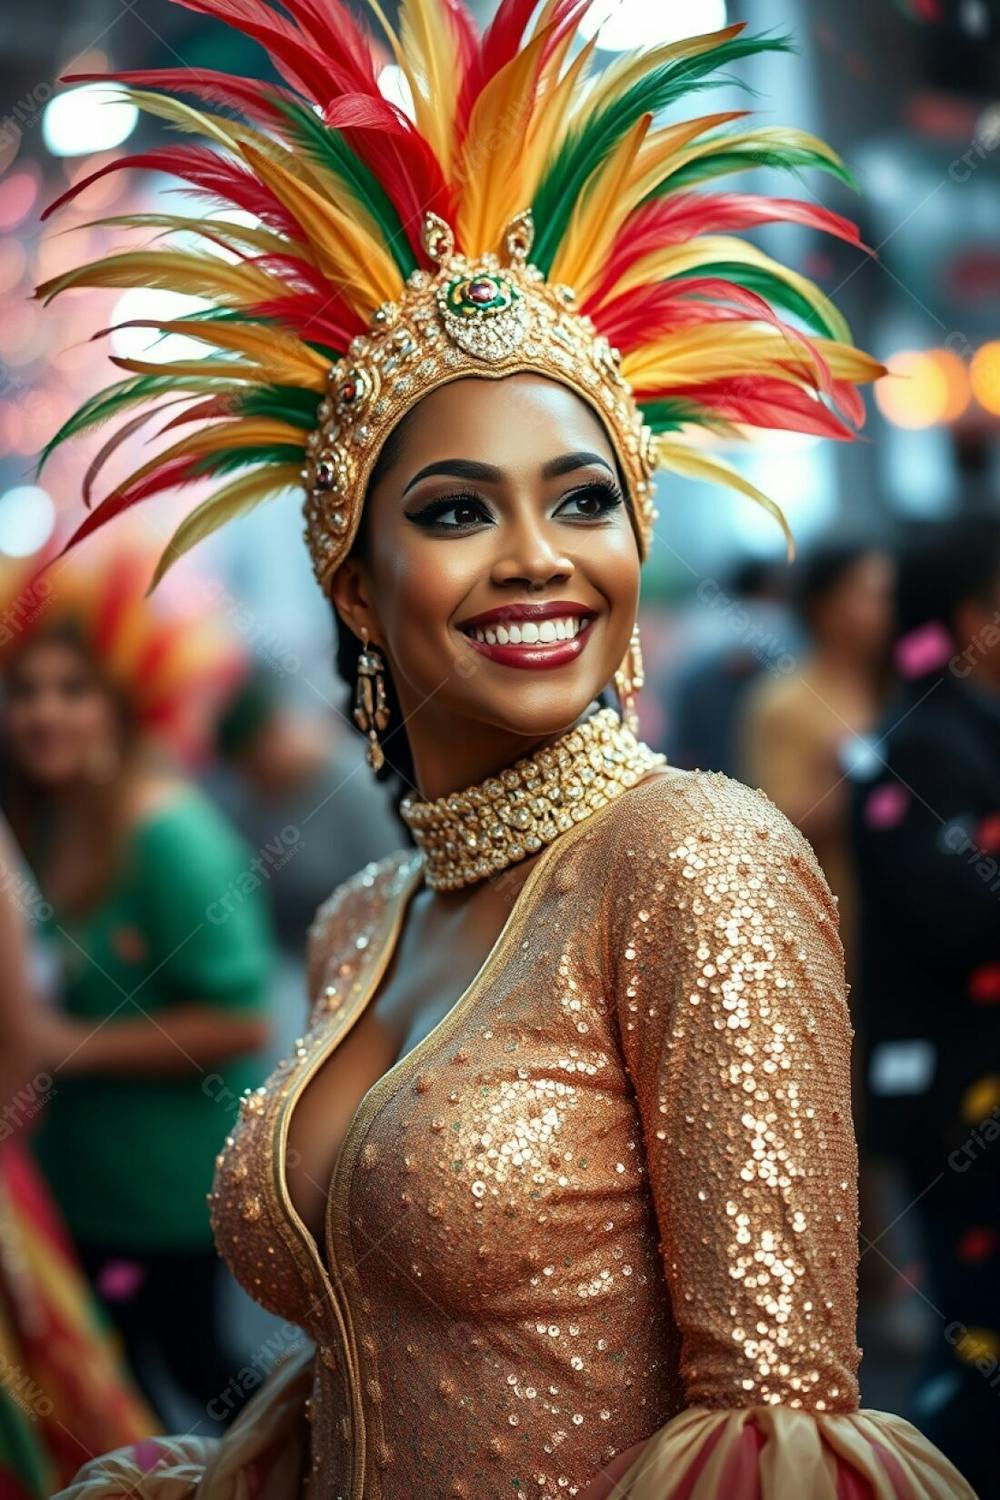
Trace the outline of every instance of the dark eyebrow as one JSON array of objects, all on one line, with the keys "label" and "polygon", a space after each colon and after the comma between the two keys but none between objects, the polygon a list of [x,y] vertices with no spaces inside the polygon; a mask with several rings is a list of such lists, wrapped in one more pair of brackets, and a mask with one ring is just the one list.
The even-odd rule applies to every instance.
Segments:
[{"label": "dark eyebrow", "polygon": [[596,464],[606,469],[613,474],[613,470],[606,460],[596,453],[585,451],[581,451],[564,455],[543,466],[542,475],[544,479],[556,478],[582,467]]},{"label": "dark eyebrow", "polygon": [[404,496],[422,479],[437,475],[447,475],[484,482],[499,483],[503,477],[502,470],[477,461],[459,458],[435,462],[417,472],[406,485],[403,491]]}]

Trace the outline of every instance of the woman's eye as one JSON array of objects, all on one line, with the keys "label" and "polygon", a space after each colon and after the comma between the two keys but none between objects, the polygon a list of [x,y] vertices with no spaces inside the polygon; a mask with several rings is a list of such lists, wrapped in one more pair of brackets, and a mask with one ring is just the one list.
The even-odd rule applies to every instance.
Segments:
[{"label": "woman's eye", "polygon": [[[567,506],[579,505],[581,508],[576,513],[589,519],[597,519],[623,503],[623,496],[617,487],[600,482],[596,482],[573,492],[563,503],[558,513],[564,513]],[[574,514],[571,509],[568,514]]]},{"label": "woman's eye", "polygon": [[[408,515],[408,519],[423,527],[438,527],[443,530],[458,530],[470,527],[490,518],[481,501],[476,497],[453,496],[440,498],[431,502],[421,510]],[[455,520],[444,519],[454,515]]]}]

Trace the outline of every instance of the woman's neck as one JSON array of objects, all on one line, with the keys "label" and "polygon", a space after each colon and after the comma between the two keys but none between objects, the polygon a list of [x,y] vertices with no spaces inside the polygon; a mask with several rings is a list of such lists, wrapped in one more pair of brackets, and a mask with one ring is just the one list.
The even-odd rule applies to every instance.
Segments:
[{"label": "woman's neck", "polygon": [[[417,784],[414,792],[427,802],[475,785],[512,765],[519,759],[547,746],[592,715],[601,706],[595,698],[573,721],[542,735],[529,736],[506,731],[484,721],[458,720],[450,715],[448,724],[438,717],[434,723],[426,715],[413,715],[407,724]],[[392,760],[391,737],[386,746],[387,759]]]}]

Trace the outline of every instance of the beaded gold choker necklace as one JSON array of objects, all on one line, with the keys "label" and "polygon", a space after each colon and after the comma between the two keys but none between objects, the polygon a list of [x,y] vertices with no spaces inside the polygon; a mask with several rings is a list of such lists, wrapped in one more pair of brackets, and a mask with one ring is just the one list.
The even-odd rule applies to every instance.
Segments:
[{"label": "beaded gold choker necklace", "polygon": [[425,857],[425,880],[433,890],[451,890],[481,880],[531,855],[617,797],[655,767],[666,764],[666,757],[637,739],[613,708],[603,708],[555,741],[474,786],[427,802],[408,794],[399,810]]}]

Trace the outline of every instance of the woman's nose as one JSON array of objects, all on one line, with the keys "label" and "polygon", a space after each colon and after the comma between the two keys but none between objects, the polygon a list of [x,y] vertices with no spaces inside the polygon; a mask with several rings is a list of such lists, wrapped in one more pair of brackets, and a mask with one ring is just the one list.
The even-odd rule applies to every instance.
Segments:
[{"label": "woman's nose", "polygon": [[540,588],[551,582],[571,576],[574,570],[572,560],[565,555],[543,521],[531,517],[502,528],[503,536],[493,567],[493,580],[498,584],[525,583],[528,587]]}]

